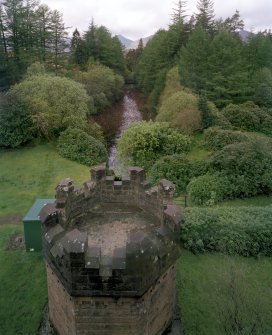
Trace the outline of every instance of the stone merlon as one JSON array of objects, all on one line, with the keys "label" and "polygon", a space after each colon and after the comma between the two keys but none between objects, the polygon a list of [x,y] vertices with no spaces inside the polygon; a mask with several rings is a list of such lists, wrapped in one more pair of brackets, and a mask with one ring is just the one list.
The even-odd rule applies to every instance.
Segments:
[{"label": "stone merlon", "polygon": [[169,181],[163,180],[153,188],[146,179],[146,172],[140,167],[131,167],[128,175],[117,181],[109,170],[104,166],[99,166],[91,170],[91,179],[84,183],[84,187],[75,187],[71,179],[66,179],[57,186],[55,203],[44,207],[40,214],[43,227],[43,238],[44,254],[47,262],[71,296],[110,296],[129,297],[142,296],[176,261],[180,254],[179,246],[177,241],[183,218],[180,208],[173,204],[175,185]]}]

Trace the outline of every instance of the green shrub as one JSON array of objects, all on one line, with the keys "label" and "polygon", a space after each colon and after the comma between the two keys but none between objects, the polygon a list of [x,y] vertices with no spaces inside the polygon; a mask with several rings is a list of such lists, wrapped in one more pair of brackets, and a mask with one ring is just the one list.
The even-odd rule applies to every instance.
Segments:
[{"label": "green shrub", "polygon": [[100,142],[85,132],[79,129],[75,128],[69,128],[62,132],[58,140],[58,145],[57,147],[60,155],[71,160],[76,161],[82,164],[90,166],[96,165],[103,162],[107,161],[107,152],[105,146]]},{"label": "green shrub", "polygon": [[252,207],[222,208],[189,208],[185,210],[185,223],[182,228],[181,235],[181,240],[186,248],[196,253],[207,251],[217,251],[232,254],[239,254],[245,256],[256,256],[261,254],[267,256],[272,256],[272,207],[253,208]]},{"label": "green shrub", "polygon": [[151,103],[153,110],[155,110],[159,103],[160,97],[165,87],[166,73],[167,73],[166,69],[162,69],[157,75],[157,77],[154,84],[153,90],[151,91],[149,99]]},{"label": "green shrub", "polygon": [[172,181],[176,186],[176,194],[179,194],[186,189],[186,187],[193,175],[192,172],[192,163],[185,157],[187,156],[180,154],[181,155],[177,155],[166,156],[162,157],[154,164],[150,170],[149,175],[150,181],[155,184],[162,179],[167,179]]},{"label": "green shrub", "polygon": [[215,204],[223,200],[228,197],[231,192],[231,185],[229,182],[227,177],[222,176],[217,173],[211,174],[207,173],[207,174],[192,179],[187,188],[189,198],[191,202],[197,205],[201,205],[210,206]]},{"label": "green shrub", "polygon": [[237,131],[228,130],[212,127],[207,129],[204,132],[204,143],[207,148],[216,151],[214,150],[219,150],[226,146],[226,145],[247,141],[249,138],[249,136],[243,132]]},{"label": "green shrub", "polygon": [[120,159],[126,166],[131,165],[137,165],[143,167],[148,170],[158,158],[162,156],[183,153],[188,151],[190,146],[190,140],[187,136],[172,128],[167,123],[151,122],[142,121],[140,122],[133,123],[122,136],[118,144],[118,155]]},{"label": "green shrub", "polygon": [[232,129],[232,126],[228,119],[226,118],[222,112],[218,110],[214,103],[209,101],[208,104],[209,109],[211,113],[213,121],[213,126],[222,128],[223,129]]},{"label": "green shrub", "polygon": [[272,107],[272,86],[266,83],[262,83],[258,85],[255,91],[254,100],[258,105],[266,107]]},{"label": "green shrub", "polygon": [[84,128],[87,120],[88,106],[89,98],[82,84],[80,84],[72,80],[67,78],[48,75],[33,75],[28,77],[23,81],[17,85],[13,86],[10,90],[10,92],[18,97],[25,105],[28,111],[24,111],[30,118],[42,137],[51,139],[59,135],[64,130],[70,126],[81,128]]},{"label": "green shrub", "polygon": [[202,128],[201,115],[198,106],[198,98],[194,94],[186,92],[182,90],[175,93],[163,102],[158,112],[156,119],[158,121],[165,121],[170,123],[174,127],[178,128],[186,133],[190,134]]},{"label": "green shrub", "polygon": [[17,95],[11,91],[0,97],[0,146],[14,148],[20,146],[20,145],[32,140],[37,134],[37,129],[34,125],[30,117],[27,112],[27,106],[25,102]]},{"label": "green shrub", "polygon": [[272,191],[271,187],[272,165],[272,146],[271,141],[258,139],[253,141],[238,143],[226,146],[221,150],[214,153],[211,159],[211,168],[228,178],[233,186],[232,192],[232,197],[249,197],[257,194],[268,193]]},{"label": "green shrub", "polygon": [[113,70],[105,66],[98,63],[93,63],[91,62],[88,67],[88,70],[85,72],[77,72],[75,75],[75,80],[83,84],[87,92],[91,99],[91,103],[89,106],[89,113],[94,114],[100,112],[115,101],[119,99],[122,93],[123,89],[124,82],[123,78],[119,75],[115,74]]},{"label": "green shrub", "polygon": [[272,134],[272,119],[271,114],[267,113],[266,109],[262,109],[258,106],[251,102],[248,102],[238,105],[231,104],[225,107],[222,111],[224,115],[235,128],[248,131],[260,131],[270,135]]},{"label": "green shrub", "polygon": [[172,68],[167,72],[165,80],[165,87],[160,97],[160,102],[162,103],[174,94],[184,89],[181,85],[180,82],[180,78],[178,68],[178,66],[176,66]]},{"label": "green shrub", "polygon": [[83,130],[89,135],[93,137],[97,140],[105,145],[106,145],[106,141],[104,135],[102,127],[96,122],[90,118],[89,118],[87,123]]}]

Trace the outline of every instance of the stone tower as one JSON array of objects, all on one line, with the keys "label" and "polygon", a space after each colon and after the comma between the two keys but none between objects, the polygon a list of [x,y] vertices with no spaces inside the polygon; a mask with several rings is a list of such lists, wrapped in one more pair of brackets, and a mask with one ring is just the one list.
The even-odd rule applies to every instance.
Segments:
[{"label": "stone tower", "polygon": [[180,253],[176,240],[182,221],[180,209],[171,202],[175,189],[171,182],[163,180],[155,187],[151,187],[145,177],[145,171],[138,167],[130,168],[130,175],[117,182],[104,165],[91,170],[91,179],[81,188],[74,186],[71,179],[64,180],[56,187],[56,203],[46,205],[41,211],[40,216],[43,226],[43,245],[47,271],[50,320],[60,335],[160,335],[171,325],[175,303],[176,288],[175,283],[175,265]]}]

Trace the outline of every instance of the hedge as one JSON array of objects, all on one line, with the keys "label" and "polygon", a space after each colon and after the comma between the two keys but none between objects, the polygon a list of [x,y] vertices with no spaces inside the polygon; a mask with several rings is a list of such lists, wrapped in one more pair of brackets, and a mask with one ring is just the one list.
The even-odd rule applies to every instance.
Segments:
[{"label": "hedge", "polygon": [[272,256],[272,206],[267,207],[260,207],[212,208],[189,208],[185,209],[185,222],[181,231],[181,240],[185,248],[195,253],[199,253],[207,251],[215,251],[230,254],[237,254],[245,256],[257,256],[259,255]]},{"label": "hedge", "polygon": [[215,127],[210,127],[204,131],[204,144],[207,148],[215,151],[221,149],[227,145],[235,143],[244,142],[249,140],[249,136],[245,133],[239,131],[235,131],[217,128]]}]

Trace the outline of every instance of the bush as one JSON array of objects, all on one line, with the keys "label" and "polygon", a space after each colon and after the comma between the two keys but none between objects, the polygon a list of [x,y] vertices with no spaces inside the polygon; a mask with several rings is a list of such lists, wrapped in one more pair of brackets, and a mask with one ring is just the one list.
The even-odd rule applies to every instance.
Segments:
[{"label": "bush", "polygon": [[149,100],[154,111],[156,111],[156,109],[159,103],[161,95],[165,87],[166,75],[166,69],[162,69],[157,75],[157,77],[154,83],[154,85],[153,89],[150,94],[149,99]]},{"label": "bush", "polygon": [[104,135],[102,127],[96,122],[90,118],[89,118],[87,123],[83,130],[89,135],[93,137],[97,140],[105,145],[106,145],[106,141]]},{"label": "bush", "polygon": [[227,145],[235,143],[243,142],[249,140],[249,136],[246,134],[242,132],[238,131],[226,130],[214,127],[213,127],[206,129],[204,132],[204,144],[207,148],[215,151],[221,149]]},{"label": "bush", "polygon": [[271,114],[267,113],[266,109],[262,109],[256,105],[252,102],[247,102],[240,105],[231,104],[226,107],[222,111],[224,115],[235,128],[248,131],[260,131],[270,135],[272,134],[272,119]]},{"label": "bush", "polygon": [[37,129],[34,125],[30,117],[27,112],[28,111],[26,103],[19,97],[11,91],[0,97],[0,146],[14,148],[19,146],[27,142],[32,140],[37,134]]},{"label": "bush", "polygon": [[109,68],[98,63],[90,63],[87,72],[80,72],[76,73],[75,78],[78,82],[82,83],[85,87],[87,92],[91,99],[91,102],[89,110],[90,114],[94,114],[100,112],[115,101],[119,99],[122,93],[124,82],[123,78],[119,75],[115,74],[112,69]]},{"label": "bush", "polygon": [[47,75],[32,75],[19,84],[12,87],[10,92],[24,103],[28,111],[24,111],[29,116],[42,137],[51,138],[58,136],[60,132],[71,126],[80,128],[84,128],[87,120],[88,106],[89,99],[84,87],[80,84],[70,79]]},{"label": "bush", "polygon": [[183,153],[188,151],[190,146],[190,141],[187,136],[172,128],[167,123],[151,122],[142,121],[134,123],[124,132],[118,144],[118,155],[121,161],[123,161],[126,166],[131,165],[137,165],[143,167],[148,170],[160,156]]},{"label": "bush", "polygon": [[57,148],[61,156],[80,163],[85,165],[92,166],[107,161],[107,152],[105,146],[100,142],[85,132],[79,129],[75,128],[69,128],[62,132],[58,140],[58,144]]},{"label": "bush", "polygon": [[231,192],[231,185],[229,182],[227,177],[222,176],[217,173],[212,174],[206,174],[192,179],[187,188],[188,193],[190,201],[195,204],[198,205],[210,206],[215,204],[225,199]]},{"label": "bush", "polygon": [[272,167],[272,146],[271,141],[258,139],[253,141],[245,142],[234,144],[224,147],[221,151],[215,152],[211,159],[211,166],[214,170],[227,177],[233,185],[233,192],[232,197],[247,197],[262,193],[266,194],[272,191],[271,187]]},{"label": "bush", "polygon": [[208,104],[209,109],[211,113],[213,121],[213,126],[215,127],[219,127],[223,129],[231,129],[233,128],[231,124],[227,118],[226,118],[222,112],[218,110],[214,103],[209,101]]},{"label": "bush", "polygon": [[169,98],[174,94],[182,90],[183,90],[183,88],[180,83],[180,77],[178,69],[178,66],[176,66],[172,68],[167,72],[165,80],[165,87],[162,93],[160,98],[160,102],[162,103]]},{"label": "bush", "polygon": [[201,116],[200,112],[198,108],[198,99],[194,94],[183,91],[178,91],[180,92],[175,93],[163,102],[158,112],[156,119],[156,121],[165,121],[170,123],[174,127],[178,128],[186,133],[191,134],[196,131],[202,129]]},{"label": "bush", "polygon": [[162,179],[167,179],[172,181],[176,186],[176,194],[179,194],[186,189],[186,187],[193,175],[192,167],[192,163],[187,159],[185,155],[179,154],[181,155],[177,155],[165,156],[161,158],[154,164],[150,170],[149,175],[150,181],[155,184]]},{"label": "bush", "polygon": [[217,251],[232,254],[237,254],[245,256],[255,256],[259,255],[272,256],[272,207],[253,208],[252,207],[232,208],[217,208],[211,209],[205,208],[189,208],[185,210],[185,221],[181,233],[181,239],[186,248],[196,253],[207,251]]},{"label": "bush", "polygon": [[258,85],[255,91],[254,100],[257,104],[264,107],[268,107],[268,108],[272,107],[272,85],[270,85],[266,83],[262,83]]}]

